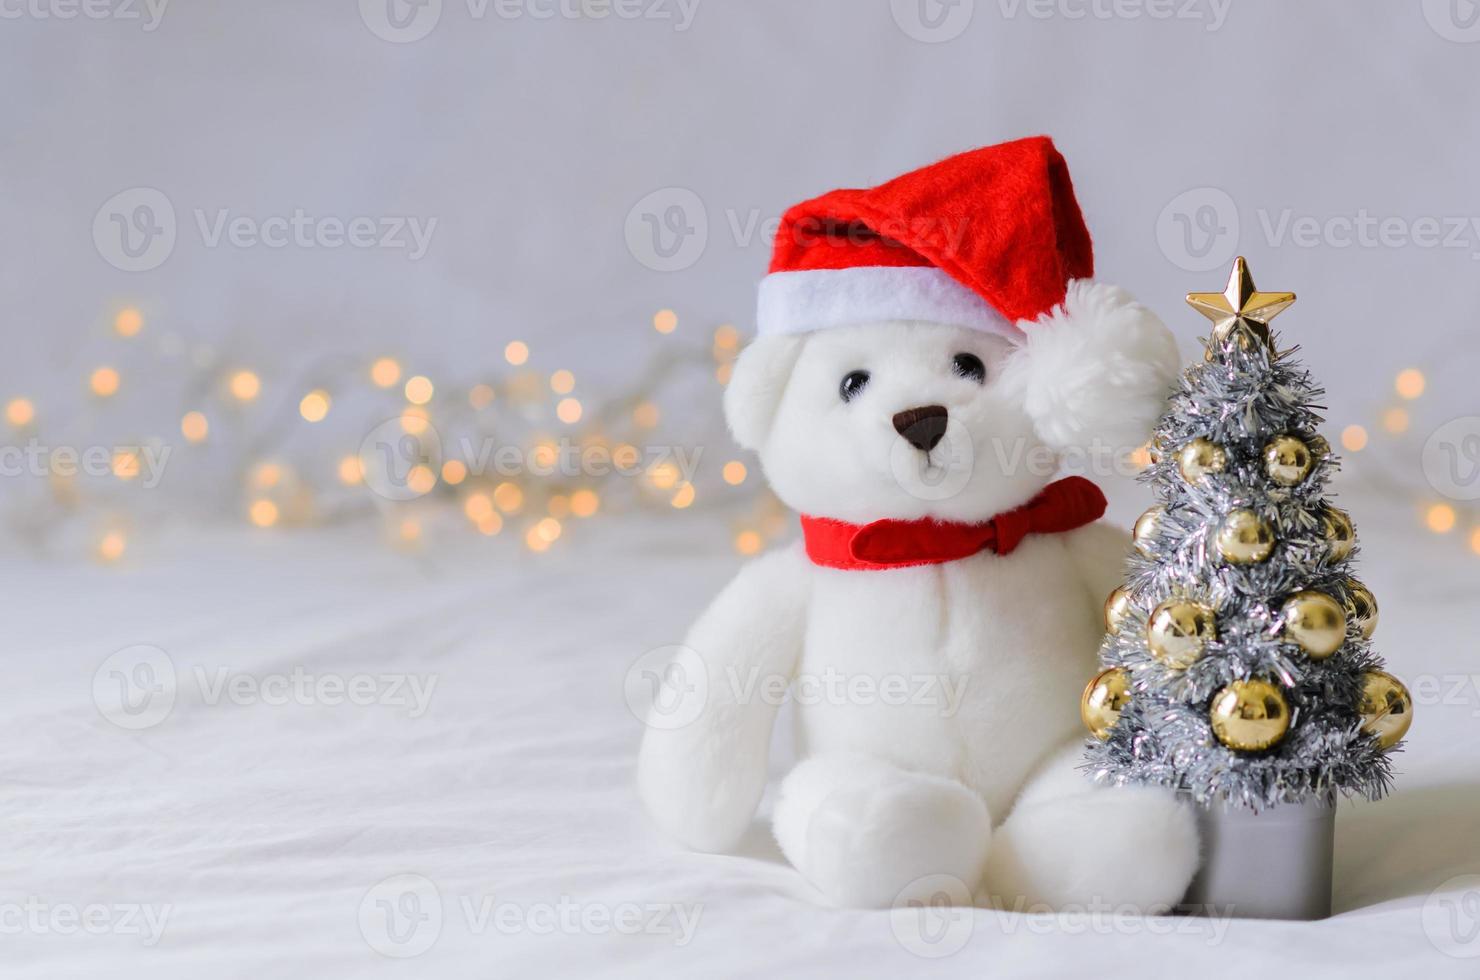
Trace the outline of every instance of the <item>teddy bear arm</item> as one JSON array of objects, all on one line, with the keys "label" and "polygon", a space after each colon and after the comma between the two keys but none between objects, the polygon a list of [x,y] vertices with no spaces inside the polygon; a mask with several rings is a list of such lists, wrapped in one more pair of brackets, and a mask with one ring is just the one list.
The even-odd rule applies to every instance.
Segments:
[{"label": "teddy bear arm", "polygon": [[1124,583],[1131,546],[1130,535],[1122,529],[1108,522],[1100,521],[1073,532],[1069,538],[1068,543],[1089,601],[1097,606],[1105,601],[1113,590]]},{"label": "teddy bear arm", "polygon": [[697,851],[717,852],[731,849],[748,829],[766,784],[768,749],[777,712],[796,670],[802,648],[809,581],[805,557],[799,546],[768,554],[746,565],[693,625],[683,645],[701,659],[707,672],[697,718],[678,727],[649,726],[638,759],[638,787],[646,808],[664,832]]}]

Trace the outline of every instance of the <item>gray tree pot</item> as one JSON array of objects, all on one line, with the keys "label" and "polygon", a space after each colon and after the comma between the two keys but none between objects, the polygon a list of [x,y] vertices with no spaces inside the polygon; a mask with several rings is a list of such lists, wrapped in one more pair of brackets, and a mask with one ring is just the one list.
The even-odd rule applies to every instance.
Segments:
[{"label": "gray tree pot", "polygon": [[1197,807],[1203,862],[1184,899],[1185,910],[1192,914],[1230,915],[1240,918],[1314,920],[1329,917],[1331,906],[1335,808],[1314,802],[1279,806],[1257,814],[1216,804],[1210,807]]}]

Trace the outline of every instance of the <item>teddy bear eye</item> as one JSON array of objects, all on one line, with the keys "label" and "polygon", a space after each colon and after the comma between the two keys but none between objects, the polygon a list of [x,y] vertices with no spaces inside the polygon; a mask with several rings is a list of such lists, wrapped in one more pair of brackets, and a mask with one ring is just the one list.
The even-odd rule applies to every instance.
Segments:
[{"label": "teddy bear eye", "polygon": [[840,396],[844,402],[848,402],[863,390],[870,379],[869,371],[856,370],[845,375],[840,384],[839,389]]},{"label": "teddy bear eye", "polygon": [[967,353],[957,353],[953,360],[953,369],[958,376],[972,380],[980,384],[984,382],[986,373],[985,365],[980,358],[973,354]]}]

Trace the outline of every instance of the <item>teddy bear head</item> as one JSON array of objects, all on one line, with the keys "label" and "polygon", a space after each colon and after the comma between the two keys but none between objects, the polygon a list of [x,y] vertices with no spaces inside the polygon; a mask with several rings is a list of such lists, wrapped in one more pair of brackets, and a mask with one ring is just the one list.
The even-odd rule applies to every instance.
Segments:
[{"label": "teddy bear head", "polygon": [[726,417],[739,444],[758,452],[767,478],[782,500],[800,513],[856,523],[926,518],[977,523],[1028,502],[1054,479],[1057,460],[1073,449],[1087,450],[1095,460],[1126,454],[1146,441],[1179,365],[1174,340],[1159,320],[1120,288],[1092,281],[1092,247],[1061,156],[1045,136],[959,154],[870,190],[836,190],[788,210],[777,233],[770,273],[761,284],[756,339],[738,358],[725,395]]},{"label": "teddy bear head", "polygon": [[726,417],[739,444],[758,453],[767,478],[779,497],[797,512],[858,523],[884,518],[980,522],[1030,501],[1054,477],[1060,457],[1081,449],[1088,461],[1123,455],[1146,441],[1178,365],[1174,340],[1156,317],[1115,287],[1086,281],[1071,284],[1064,303],[1039,322],[1024,325],[1022,340],[970,327],[925,321],[883,320],[759,338],[740,355],[725,394]]}]

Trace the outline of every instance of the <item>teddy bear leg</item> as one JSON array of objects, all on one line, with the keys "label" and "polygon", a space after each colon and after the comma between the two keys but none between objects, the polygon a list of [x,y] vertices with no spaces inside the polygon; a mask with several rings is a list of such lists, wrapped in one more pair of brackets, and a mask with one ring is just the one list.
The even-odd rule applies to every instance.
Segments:
[{"label": "teddy bear leg", "polygon": [[[783,780],[774,815],[774,833],[786,857],[834,906],[881,909],[912,897],[928,899],[940,890],[939,874],[959,880],[968,895],[978,883],[992,830],[987,807],[978,795],[957,781],[934,775],[908,771],[873,757],[849,754],[825,754],[802,761]],[[910,895],[910,888],[921,889],[921,896]]]},{"label": "teddy bear leg", "polygon": [[1180,901],[1196,871],[1200,857],[1195,813],[1170,790],[1154,787],[1105,787],[1092,784],[1078,767],[1083,753],[1079,741],[1055,753],[1024,788],[1005,822],[997,828],[983,878],[983,903],[1006,909],[1043,904],[1056,908],[1108,904],[1137,907],[1145,914],[1163,913]]}]

